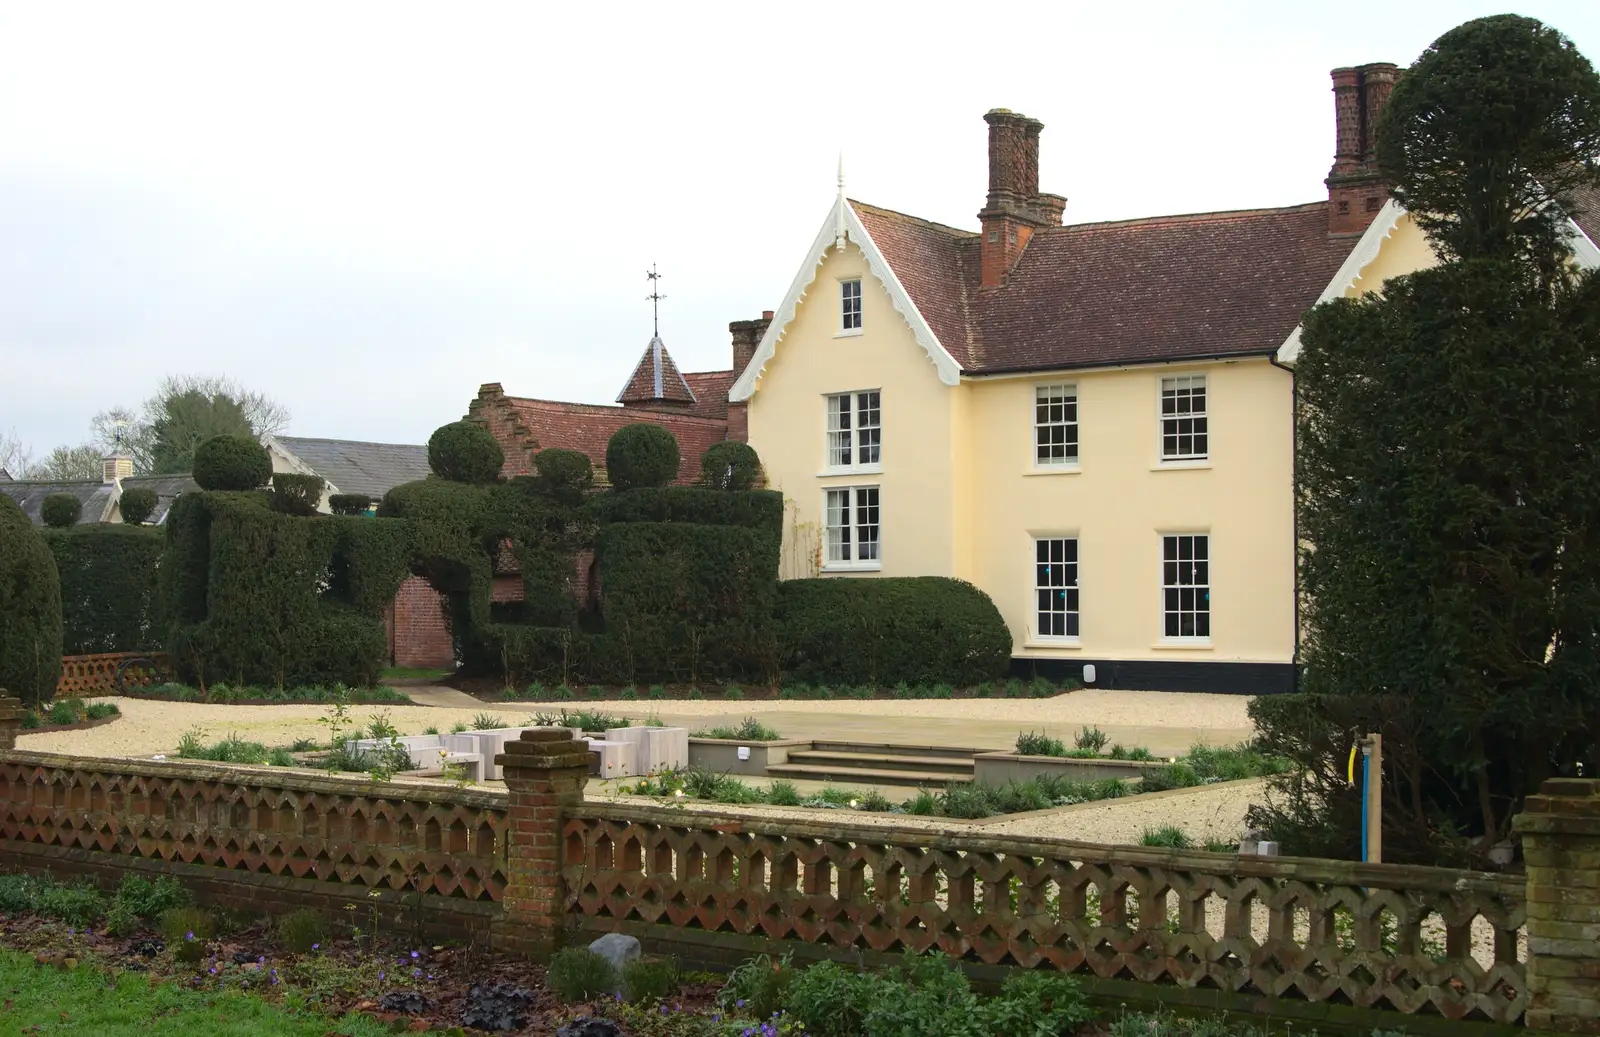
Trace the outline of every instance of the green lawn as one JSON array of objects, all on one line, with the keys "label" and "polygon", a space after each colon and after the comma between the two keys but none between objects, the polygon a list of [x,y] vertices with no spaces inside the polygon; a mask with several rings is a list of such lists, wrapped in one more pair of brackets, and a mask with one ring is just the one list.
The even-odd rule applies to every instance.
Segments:
[{"label": "green lawn", "polygon": [[0,994],[5,999],[0,1011],[0,1033],[96,1037],[322,1037],[333,1033],[350,1037],[377,1037],[392,1031],[367,1017],[351,1016],[339,1021],[288,1005],[281,1007],[242,992],[183,990],[168,982],[152,988],[142,974],[118,973],[114,980],[88,966],[66,971],[39,965],[28,955],[0,950]]}]

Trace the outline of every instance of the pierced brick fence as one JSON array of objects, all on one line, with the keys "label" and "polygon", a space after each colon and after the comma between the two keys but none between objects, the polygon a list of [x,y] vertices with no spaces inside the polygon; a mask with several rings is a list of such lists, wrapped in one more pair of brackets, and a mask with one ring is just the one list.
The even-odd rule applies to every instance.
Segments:
[{"label": "pierced brick fence", "polygon": [[118,669],[124,662],[137,659],[148,659],[153,665],[130,668],[124,675],[124,681],[129,685],[145,686],[174,679],[172,667],[166,654],[158,652],[106,653],[63,657],[63,667],[56,691],[56,697],[114,694],[118,692],[116,677]]},{"label": "pierced brick fence", "polygon": [[262,911],[377,903],[399,925],[409,912],[450,935],[487,936],[500,949],[542,958],[562,941],[622,930],[701,965],[727,965],[760,951],[874,964],[905,950],[943,949],[984,979],[1001,967],[1049,967],[1081,974],[1096,994],[1313,1021],[1325,1029],[1379,1026],[1422,1034],[1476,1019],[1485,1033],[1513,1025],[1600,1034],[1600,781],[1551,781],[1519,819],[1528,876],[1289,858],[1264,858],[795,821],[726,820],[665,807],[585,802],[587,749],[558,730],[528,731],[498,759],[506,774],[506,792],[203,764],[88,759],[10,750],[21,712],[0,699],[0,867],[83,875],[111,886],[128,870],[175,873],[207,900]]}]

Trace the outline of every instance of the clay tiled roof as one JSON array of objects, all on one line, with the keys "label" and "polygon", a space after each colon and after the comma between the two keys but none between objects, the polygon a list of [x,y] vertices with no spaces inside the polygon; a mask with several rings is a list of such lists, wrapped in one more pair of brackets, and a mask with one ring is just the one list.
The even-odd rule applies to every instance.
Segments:
[{"label": "clay tiled roof", "polygon": [[507,397],[505,401],[542,449],[555,448],[577,449],[587,453],[597,468],[604,467],[606,448],[611,436],[625,425],[644,422],[659,424],[672,432],[678,441],[680,453],[678,484],[688,484],[699,476],[701,454],[712,445],[726,439],[727,421],[700,417],[685,413]]},{"label": "clay tiled roof", "polygon": [[1325,201],[1287,208],[1177,216],[1036,230],[1005,287],[979,289],[979,236],[862,204],[851,204],[933,331],[965,371],[978,373],[1269,353],[1278,348],[1331,280],[1354,242],[1329,238]]},{"label": "clay tiled roof", "polygon": [[617,398],[617,403],[659,403],[696,404],[696,396],[676,366],[660,337],[656,336],[651,340],[634,371]]},{"label": "clay tiled roof", "polygon": [[963,369],[975,369],[970,303],[979,283],[977,247],[980,238],[976,232],[965,231],[855,201],[850,202],[853,208],[939,341]]},{"label": "clay tiled roof", "polygon": [[737,373],[730,370],[685,373],[683,377],[693,392],[697,403],[686,412],[698,416],[720,420],[726,420],[728,412],[729,392]]}]

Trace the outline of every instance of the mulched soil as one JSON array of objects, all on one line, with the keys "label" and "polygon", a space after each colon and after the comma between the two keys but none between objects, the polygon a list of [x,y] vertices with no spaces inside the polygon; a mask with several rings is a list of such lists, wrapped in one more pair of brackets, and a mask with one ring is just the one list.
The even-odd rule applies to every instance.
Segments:
[{"label": "mulched soil", "polygon": [[[524,1037],[552,1037],[560,1025],[582,1015],[607,1017],[607,1003],[566,1005],[544,988],[544,968],[522,960],[486,953],[481,946],[431,945],[418,948],[381,938],[378,951],[359,946],[349,938],[331,938],[320,947],[326,962],[354,968],[380,955],[408,984],[396,986],[388,972],[382,989],[339,991],[319,1000],[318,1009],[333,1017],[357,1011],[411,1032],[458,1030],[473,985],[500,983],[527,989],[535,998],[529,1022],[522,1029],[496,1032]],[[0,947],[32,954],[42,967],[95,967],[145,973],[155,982],[171,982],[187,986],[243,988],[274,1001],[284,986],[273,982],[274,970],[284,974],[296,961],[317,956],[297,956],[285,949],[266,925],[256,924],[230,931],[212,941],[199,964],[178,963],[163,947],[159,934],[146,929],[128,937],[112,937],[102,929],[76,930],[61,921],[30,914],[0,914]],[[668,1003],[669,1011],[711,1012],[718,984],[688,984]],[[416,991],[425,998],[424,1010],[416,1015],[384,1011],[379,1003],[383,992]],[[414,981],[407,975],[415,969],[421,973]]]},{"label": "mulched soil", "polygon": [[64,725],[49,723],[46,718],[40,727],[19,729],[21,734],[45,733],[84,730],[104,726],[118,720],[123,719],[121,713],[99,718],[86,720]]}]

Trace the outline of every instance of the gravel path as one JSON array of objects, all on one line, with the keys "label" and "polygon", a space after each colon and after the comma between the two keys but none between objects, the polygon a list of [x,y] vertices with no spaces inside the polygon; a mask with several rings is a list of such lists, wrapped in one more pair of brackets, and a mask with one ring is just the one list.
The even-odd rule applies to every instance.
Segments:
[{"label": "gravel path", "polygon": [[[1011,747],[1018,729],[1043,730],[1058,737],[1070,737],[1081,725],[1098,725],[1120,739],[1124,730],[1164,736],[1181,750],[1197,739],[1219,744],[1249,737],[1248,698],[1241,696],[1086,690],[1046,700],[770,701],[677,701],[595,704],[599,711],[641,720],[653,715],[692,727],[709,726],[724,717],[758,716],[788,737],[825,737],[910,743],[917,736],[933,744]],[[208,743],[233,735],[272,746],[286,745],[300,738],[327,739],[327,705],[243,706],[112,698],[123,712],[123,719],[98,729],[20,735],[18,748],[96,756],[149,755],[174,749],[183,731],[199,727]],[[415,734],[432,725],[446,732],[456,723],[471,723],[476,713],[495,713],[507,727],[524,722],[534,713],[583,708],[583,702],[484,704],[470,708],[388,705],[351,706],[350,719],[363,725],[373,714],[386,714],[402,734]],[[1148,741],[1157,752],[1172,751],[1157,738]],[[1146,740],[1129,738],[1127,744],[1146,744]]]},{"label": "gravel path", "polygon": [[[720,718],[756,715],[788,736],[1009,747],[1018,728],[1039,729],[1067,738],[1082,725],[1097,725],[1121,739],[1126,731],[1151,737],[1128,739],[1128,744],[1149,744],[1158,751],[1179,751],[1194,741],[1233,742],[1249,736],[1248,699],[1238,696],[1102,691],[1083,691],[1047,700],[794,701],[769,702],[685,701],[597,704],[601,711],[641,719],[653,715],[691,727],[708,726]],[[124,715],[117,722],[87,730],[20,734],[18,749],[107,757],[145,757],[174,750],[183,731],[198,729],[207,744],[233,735],[270,746],[287,745],[302,738],[326,741],[328,707],[319,705],[236,706],[114,698]],[[1136,843],[1146,828],[1176,823],[1198,841],[1209,837],[1235,839],[1243,830],[1244,809],[1261,795],[1257,781],[1140,801],[1086,804],[1066,812],[983,826],[980,831],[1113,843]],[[574,703],[515,703],[458,708],[417,705],[369,705],[350,708],[352,727],[382,713],[404,734],[420,733],[429,726],[445,731],[482,713],[496,714],[505,727],[526,722],[533,713],[576,707]],[[760,807],[717,806],[711,812],[820,820],[829,816],[867,824],[887,823],[940,830],[964,830],[943,820],[890,815]]]},{"label": "gravel path", "polygon": [[1145,829],[1173,825],[1183,829],[1198,847],[1208,839],[1236,842],[1245,830],[1245,812],[1251,804],[1262,802],[1265,779],[1225,783],[1216,787],[1155,794],[1128,800],[1081,804],[1053,815],[1028,817],[984,827],[983,831],[998,834],[1110,844],[1138,844]]}]

